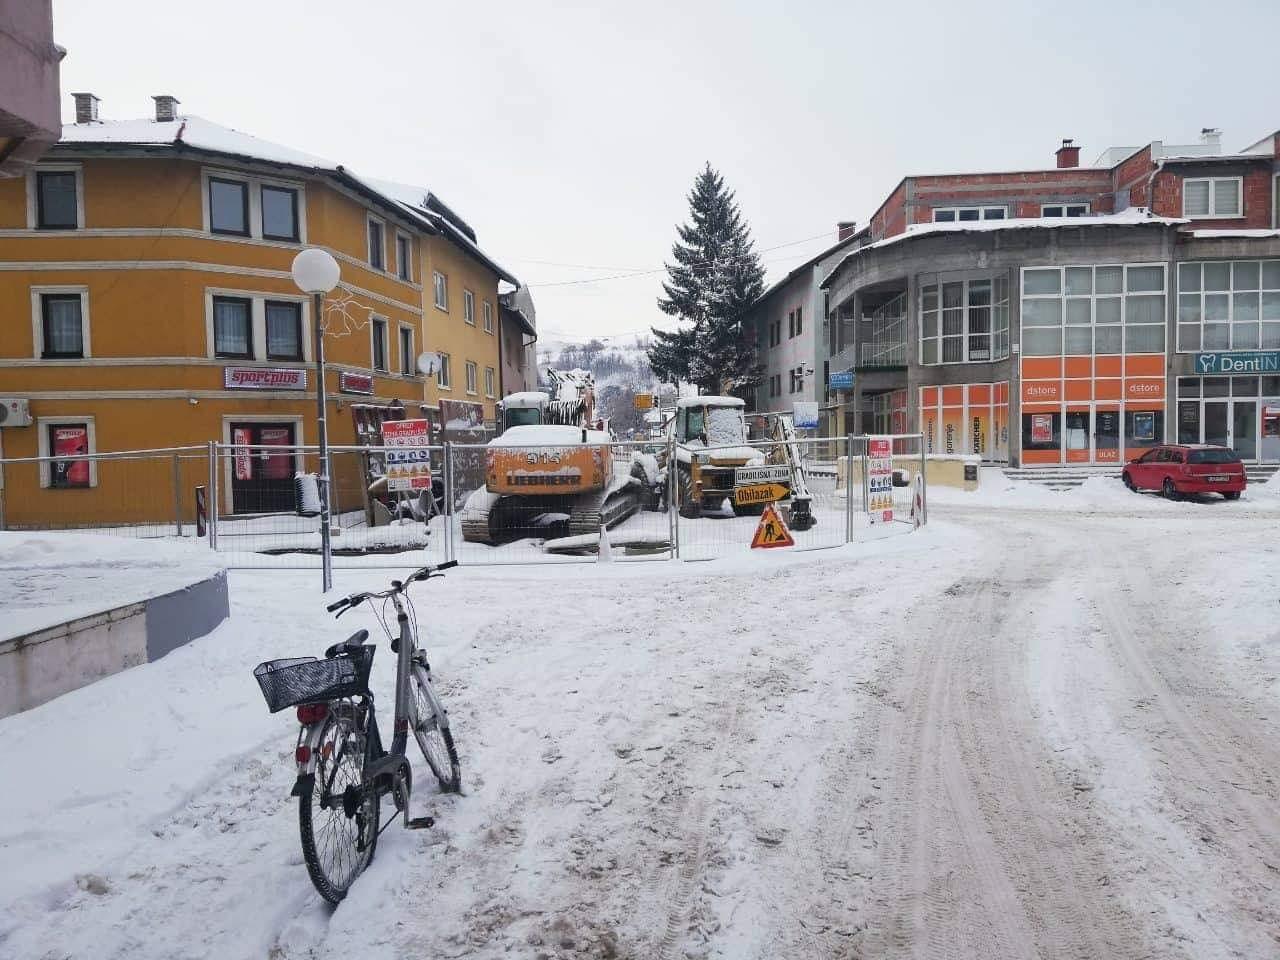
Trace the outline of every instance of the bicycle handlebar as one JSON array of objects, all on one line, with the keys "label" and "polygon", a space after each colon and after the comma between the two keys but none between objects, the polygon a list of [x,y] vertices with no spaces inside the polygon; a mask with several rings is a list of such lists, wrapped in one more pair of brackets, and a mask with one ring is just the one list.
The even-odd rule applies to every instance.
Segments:
[{"label": "bicycle handlebar", "polygon": [[414,572],[401,583],[392,581],[397,584],[387,591],[355,593],[339,599],[326,606],[326,610],[339,616],[347,610],[371,598],[384,597],[389,597],[396,593],[403,593],[409,584],[416,581],[425,580],[443,571],[459,565],[456,560],[450,560],[435,566],[427,565]]}]

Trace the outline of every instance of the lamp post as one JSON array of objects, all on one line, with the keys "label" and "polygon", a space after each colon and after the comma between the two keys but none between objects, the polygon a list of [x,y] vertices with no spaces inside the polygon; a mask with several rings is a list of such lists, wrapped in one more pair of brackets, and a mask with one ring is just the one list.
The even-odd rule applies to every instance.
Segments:
[{"label": "lamp post", "polygon": [[329,456],[326,417],[327,398],[326,394],[323,307],[323,297],[337,286],[340,276],[340,267],[334,258],[326,251],[316,248],[307,248],[297,254],[291,268],[292,277],[299,289],[313,297],[313,317],[317,390],[317,428],[320,463],[318,482],[318,490],[321,506],[322,589],[326,592],[332,588],[332,568],[329,487]]}]

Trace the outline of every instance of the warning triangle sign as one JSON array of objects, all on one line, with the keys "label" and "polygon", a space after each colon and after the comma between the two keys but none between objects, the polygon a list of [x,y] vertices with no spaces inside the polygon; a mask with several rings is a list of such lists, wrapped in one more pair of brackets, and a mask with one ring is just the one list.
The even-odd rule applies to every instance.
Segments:
[{"label": "warning triangle sign", "polygon": [[768,503],[765,507],[750,545],[752,549],[759,548],[787,547],[795,545],[795,541],[786,525],[772,503]]}]

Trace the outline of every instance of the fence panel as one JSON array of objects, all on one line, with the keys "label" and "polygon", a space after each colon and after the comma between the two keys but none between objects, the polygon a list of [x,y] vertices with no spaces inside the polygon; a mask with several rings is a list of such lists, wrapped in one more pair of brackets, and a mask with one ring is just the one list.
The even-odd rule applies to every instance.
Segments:
[{"label": "fence panel", "polygon": [[[607,524],[613,560],[669,558],[672,527],[667,513],[664,480],[665,445],[648,442],[620,442],[607,444],[607,454],[597,455],[601,447],[575,442],[558,444],[530,443],[493,448],[464,444],[448,444],[448,490],[453,558],[464,564],[572,562],[595,560],[599,545],[601,524]],[[595,492],[572,495],[554,492],[560,484],[577,486],[585,475]],[[493,456],[493,473],[505,495],[489,489],[488,457]],[[525,495],[513,493],[524,486],[531,491]]]},{"label": "fence panel", "polygon": [[[679,557],[688,560],[708,559],[749,550],[767,502],[772,502],[784,519],[799,551],[844,545],[848,532],[848,503],[839,476],[839,464],[844,462],[848,438],[808,438],[791,441],[757,441],[745,446],[708,448],[678,453],[679,525]],[[800,466],[798,485],[793,463]]]},{"label": "fence panel", "polygon": [[1,527],[11,530],[63,530],[106,534],[135,538],[192,538],[196,536],[196,487],[205,483],[208,473],[208,452],[203,446],[116,453],[100,453],[71,457],[11,458],[0,461],[3,478]]}]

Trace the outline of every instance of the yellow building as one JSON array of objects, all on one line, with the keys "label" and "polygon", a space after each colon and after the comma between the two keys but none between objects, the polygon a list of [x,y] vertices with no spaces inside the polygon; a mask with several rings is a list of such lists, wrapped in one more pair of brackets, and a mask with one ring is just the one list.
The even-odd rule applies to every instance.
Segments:
[{"label": "yellow building", "polygon": [[[304,245],[326,248],[341,265],[342,283],[326,301],[330,440],[336,445],[370,441],[381,419],[402,404],[408,415],[439,419],[438,400],[474,401],[490,419],[498,391],[498,282],[519,283],[477,247],[472,229],[429,192],[362,178],[340,165],[179,113],[172,97],[156,97],[156,118],[108,123],[97,119],[97,98],[76,104],[81,118],[25,177],[0,182],[0,398],[17,401],[0,431],[0,459],[245,442],[266,447],[316,443],[312,305],[290,279],[291,260]],[[121,466],[72,460],[4,467],[1,522],[11,526],[67,521],[109,523],[145,520],[148,477]],[[225,514],[291,509],[293,476],[303,458],[266,451],[223,465],[218,509]],[[417,356],[427,350],[449,357],[437,383],[418,374]],[[195,479],[193,475],[151,495],[170,504],[176,486],[187,517]]]}]

